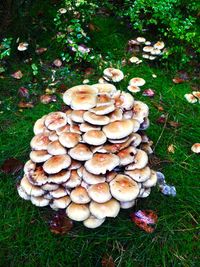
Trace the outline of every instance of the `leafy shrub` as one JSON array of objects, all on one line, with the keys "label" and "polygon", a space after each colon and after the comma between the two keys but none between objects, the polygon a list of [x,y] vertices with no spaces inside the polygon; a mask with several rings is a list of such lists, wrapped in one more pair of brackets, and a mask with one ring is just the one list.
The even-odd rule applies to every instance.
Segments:
[{"label": "leafy shrub", "polygon": [[5,71],[4,63],[3,60],[4,59],[10,56],[11,48],[12,38],[4,38],[0,44],[0,61],[1,59],[0,66],[0,73]]}]

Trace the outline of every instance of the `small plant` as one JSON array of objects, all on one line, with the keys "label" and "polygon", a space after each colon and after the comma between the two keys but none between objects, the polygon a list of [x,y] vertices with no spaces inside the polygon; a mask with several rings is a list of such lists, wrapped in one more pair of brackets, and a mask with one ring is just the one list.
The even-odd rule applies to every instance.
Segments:
[{"label": "small plant", "polygon": [[4,60],[5,58],[10,56],[11,50],[11,48],[12,38],[4,38],[0,44],[0,61],[1,59],[0,66],[0,73],[4,72],[5,71],[5,67],[3,62],[3,58]]},{"label": "small plant", "polygon": [[31,65],[32,73],[35,77],[37,75],[39,70],[38,71],[38,66],[34,63],[32,64]]}]

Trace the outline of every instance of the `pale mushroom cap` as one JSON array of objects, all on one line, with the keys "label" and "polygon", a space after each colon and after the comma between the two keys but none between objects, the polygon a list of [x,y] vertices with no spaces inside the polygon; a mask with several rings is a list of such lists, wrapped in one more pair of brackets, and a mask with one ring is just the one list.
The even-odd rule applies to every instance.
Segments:
[{"label": "pale mushroom cap", "polygon": [[82,165],[83,164],[79,161],[75,161],[77,160],[72,159],[70,166],[69,165],[68,170],[74,170],[79,169]]},{"label": "pale mushroom cap", "polygon": [[45,121],[46,115],[36,121],[33,128],[33,131],[35,135],[39,134],[50,131],[46,128],[46,127],[44,123]]},{"label": "pale mushroom cap", "polygon": [[163,49],[165,45],[163,41],[159,41],[154,44],[154,48],[159,49]]},{"label": "pale mushroom cap", "polygon": [[55,174],[49,175],[48,180],[49,183],[60,184],[61,184],[67,181],[70,177],[71,172],[69,171],[63,170]]},{"label": "pale mushroom cap", "polygon": [[36,197],[32,196],[31,195],[31,200],[32,204],[36,205],[34,206],[43,207],[49,205],[49,200],[44,198],[43,196]]},{"label": "pale mushroom cap", "polygon": [[28,160],[25,164],[23,169],[25,174],[27,174],[34,171],[36,167],[36,165],[32,160]]},{"label": "pale mushroom cap", "polygon": [[134,140],[132,140],[131,144],[135,147],[139,146],[141,144],[142,140],[141,136],[137,133],[135,133],[133,134]]},{"label": "pale mushroom cap", "polygon": [[198,101],[196,97],[192,94],[185,94],[184,96],[186,100],[190,103],[196,103]]},{"label": "pale mushroom cap", "polygon": [[136,152],[134,163],[132,163],[126,166],[125,169],[128,170],[142,169],[143,168],[147,165],[148,161],[148,157],[146,152],[142,151],[144,150],[137,149],[137,154]]},{"label": "pale mushroom cap", "polygon": [[140,198],[145,198],[149,196],[151,192],[151,188],[142,188],[141,187],[140,192],[138,196]]},{"label": "pale mushroom cap", "polygon": [[66,189],[64,187],[60,187],[57,189],[49,192],[50,196],[52,196],[52,198],[60,198],[66,196],[68,194]]},{"label": "pale mushroom cap", "polygon": [[73,190],[71,192],[70,197],[72,201],[73,202],[79,204],[84,204],[89,203],[91,199],[90,198],[87,191],[84,187],[80,186],[77,187]]},{"label": "pale mushroom cap", "polygon": [[63,184],[66,188],[75,188],[75,187],[80,185],[82,180],[80,176],[78,174],[76,170],[72,170],[70,176],[69,180]]},{"label": "pale mushroom cap", "polygon": [[126,88],[132,93],[136,93],[141,91],[141,90],[138,86],[130,85]]},{"label": "pale mushroom cap", "polygon": [[143,54],[142,57],[146,59],[149,59],[150,58],[149,54]]},{"label": "pale mushroom cap", "polygon": [[41,133],[43,134],[38,134],[32,138],[31,142],[30,143],[31,147],[33,148],[31,149],[38,150],[46,150],[48,145],[50,142],[49,137],[48,139],[48,134],[47,134]]},{"label": "pale mushroom cap", "polygon": [[52,155],[51,155],[45,150],[39,150],[35,151],[31,151],[30,155],[30,159],[34,162],[36,163],[40,163],[44,162],[52,157]]},{"label": "pale mushroom cap", "polygon": [[134,162],[136,153],[137,151],[135,147],[129,146],[129,147],[124,149],[119,152],[118,153],[117,155],[120,159],[120,165],[125,166],[129,164]]},{"label": "pale mushroom cap", "polygon": [[70,130],[70,125],[68,124],[64,125],[66,126],[58,127],[60,128],[56,129],[56,133],[58,136],[65,132],[69,132]]},{"label": "pale mushroom cap", "polygon": [[30,183],[27,178],[25,174],[20,183],[20,185],[25,192],[29,195],[34,196],[36,197],[41,196],[46,192],[43,190],[38,186],[36,186]]},{"label": "pale mushroom cap", "polygon": [[132,208],[135,204],[135,200],[131,200],[133,201],[120,202],[120,207],[123,209],[127,209]]},{"label": "pale mushroom cap", "polygon": [[147,166],[142,169],[138,169],[127,171],[125,169],[125,174],[129,176],[134,180],[137,182],[144,182],[148,179],[150,178],[151,172],[150,168]]},{"label": "pale mushroom cap", "polygon": [[94,125],[87,123],[82,123],[81,122],[80,127],[81,132],[86,132],[92,130],[101,130],[101,127],[99,126]]},{"label": "pale mushroom cap", "polygon": [[96,217],[91,215],[88,219],[86,219],[83,223],[85,227],[93,229],[98,227],[102,225],[104,223],[105,219],[106,218],[100,219],[96,218]]},{"label": "pale mushroom cap", "polygon": [[86,160],[85,167],[90,173],[98,175],[99,174],[104,174],[107,172],[105,171],[110,171],[114,169],[117,165],[118,166],[120,161],[118,156],[117,156],[113,154],[103,154],[97,153],[93,155],[92,159],[91,159],[87,161]]},{"label": "pale mushroom cap", "polygon": [[151,43],[150,41],[146,41],[145,44],[146,45],[148,46],[152,44]]},{"label": "pale mushroom cap", "polygon": [[130,110],[133,106],[134,102],[134,98],[133,97],[130,93],[125,92],[121,92],[120,97],[121,103],[119,107],[123,109]]},{"label": "pale mushroom cap", "polygon": [[72,203],[67,207],[66,212],[68,217],[73,220],[78,221],[83,221],[87,219],[90,215],[90,211],[88,207],[88,205],[84,204],[80,204]]},{"label": "pale mushroom cap", "polygon": [[120,144],[126,142],[129,138],[129,136],[126,137],[121,139],[108,139],[109,142],[113,144]]},{"label": "pale mushroom cap", "polygon": [[98,203],[92,200],[89,206],[89,207],[91,214],[99,219],[102,219],[106,217],[116,217],[118,214],[120,210],[120,205],[118,201],[112,198],[112,199],[104,203]]},{"label": "pale mushroom cap", "polygon": [[43,169],[42,166],[37,166],[34,171],[28,173],[27,176],[28,179],[31,184],[40,186],[48,182],[48,178]]},{"label": "pale mushroom cap", "polygon": [[112,104],[107,104],[109,105],[104,105],[97,107],[96,107],[92,109],[90,109],[90,112],[95,113],[97,115],[105,115],[110,113],[114,111],[115,110],[115,106]]},{"label": "pale mushroom cap", "polygon": [[114,81],[112,82],[117,82],[121,81],[124,77],[124,75],[122,71],[118,69],[112,68],[107,68],[103,71],[104,77],[104,79]]},{"label": "pale mushroom cap", "polygon": [[200,91],[193,91],[192,93],[199,101],[200,99]]},{"label": "pale mushroom cap", "polygon": [[51,112],[53,113],[49,113],[45,119],[45,125],[47,128],[51,130],[55,130],[61,127],[66,125],[67,123],[67,117],[65,113],[61,112]]},{"label": "pale mushroom cap", "polygon": [[112,122],[102,128],[103,131],[107,137],[107,138],[112,139],[119,139],[123,138],[127,136],[133,132],[137,132],[139,128],[140,125],[138,121],[134,120],[117,120],[119,121]]},{"label": "pale mushroom cap", "polygon": [[107,139],[105,135],[102,131],[98,130],[93,130],[86,132],[82,137],[84,142],[88,144],[98,146],[96,145],[101,145],[105,143]]},{"label": "pale mushroom cap", "polygon": [[59,137],[56,132],[57,131],[51,131],[49,134],[49,140],[51,141],[55,141],[59,139]]},{"label": "pale mushroom cap", "polygon": [[122,111],[120,108],[116,108],[113,112],[108,115],[110,119],[110,122],[113,122],[117,120],[122,120],[123,116],[123,112]]},{"label": "pale mushroom cap", "polygon": [[106,182],[109,183],[111,182],[109,181],[111,181],[115,178],[118,173],[114,171],[111,171],[107,173],[106,176]]},{"label": "pale mushroom cap", "polygon": [[90,147],[84,144],[79,144],[75,146],[76,147],[70,149],[69,152],[68,152],[71,157],[76,160],[84,161],[88,160],[92,158],[93,154],[89,148]]},{"label": "pale mushroom cap", "polygon": [[134,103],[133,110],[133,114],[132,118],[138,120],[141,124],[146,116],[147,118],[149,114],[149,109],[147,105],[141,101],[135,101]]},{"label": "pale mushroom cap", "polygon": [[56,155],[58,156],[54,156],[45,162],[43,166],[44,171],[48,173],[49,174],[54,174],[59,172],[63,169],[65,169],[69,167],[71,163],[71,158],[67,155]]},{"label": "pale mushroom cap", "polygon": [[110,120],[108,116],[102,115],[97,115],[89,111],[86,111],[83,116],[84,120],[89,123],[95,125],[104,125],[108,124]]},{"label": "pale mushroom cap", "polygon": [[144,52],[151,52],[154,48],[151,46],[144,46],[143,49]]},{"label": "pale mushroom cap", "polygon": [[100,183],[96,184],[90,186],[88,190],[88,193],[91,199],[98,203],[103,203],[109,201],[112,197],[111,193],[110,195],[109,185],[105,182],[104,183]]},{"label": "pale mushroom cap", "polygon": [[41,186],[42,189],[46,191],[50,191],[57,190],[59,186],[58,184],[50,183],[49,182]]},{"label": "pale mushroom cap", "polygon": [[30,200],[31,196],[30,198],[30,194],[29,196],[24,189],[19,185],[18,184],[17,189],[18,193],[21,198],[25,200]]},{"label": "pale mushroom cap", "polygon": [[114,85],[107,83],[101,83],[97,84],[94,84],[91,86],[98,89],[98,93],[101,94],[107,93],[112,95],[113,93],[117,91],[116,87]]},{"label": "pale mushroom cap", "polygon": [[146,41],[147,40],[143,37],[138,37],[136,38],[137,42],[141,43],[145,43]]},{"label": "pale mushroom cap", "polygon": [[105,182],[106,179],[105,176],[101,175],[95,175],[89,172],[84,168],[83,167],[82,173],[82,177],[84,181],[88,184],[93,185],[91,184],[96,184]]},{"label": "pale mushroom cap", "polygon": [[110,95],[111,94],[106,93],[102,93],[98,95],[97,98],[97,102],[96,107],[99,107],[106,106],[114,104],[115,101],[114,100]]},{"label": "pale mushroom cap", "polygon": [[123,202],[135,200],[139,193],[139,187],[137,183],[129,177],[128,176],[119,174],[110,182],[110,188],[112,196],[118,200]]},{"label": "pale mushroom cap", "polygon": [[28,45],[30,45],[26,42],[23,42],[19,43],[17,48],[19,52],[20,51],[24,51],[28,49]]},{"label": "pale mushroom cap", "polygon": [[58,140],[56,141],[54,141],[50,143],[49,144],[47,148],[47,152],[52,155],[63,155],[67,153],[66,149],[62,146]]},{"label": "pale mushroom cap", "polygon": [[60,198],[54,199],[53,200],[51,204],[50,202],[50,207],[55,210],[67,208],[68,205],[70,204],[71,200],[69,196],[65,196]]},{"label": "pale mushroom cap", "polygon": [[79,109],[86,110],[90,109],[96,106],[97,98],[98,97],[94,94],[76,94],[78,95],[73,95],[72,98],[71,104],[71,108],[75,110],[81,110]]},{"label": "pale mushroom cap", "polygon": [[129,85],[130,85],[133,86],[131,85],[135,86],[139,86],[139,87],[144,85],[146,83],[144,79],[143,78],[135,77],[137,78],[133,78],[129,81]]},{"label": "pale mushroom cap", "polygon": [[59,140],[61,144],[65,147],[70,148],[75,147],[81,140],[80,134],[76,133],[68,132],[64,132],[66,133],[62,133],[59,137]]},{"label": "pale mushroom cap", "polygon": [[131,63],[135,63],[139,61],[139,58],[134,56],[129,59],[129,60]]},{"label": "pale mushroom cap", "polygon": [[161,54],[161,50],[160,49],[156,49],[154,48],[150,53],[153,55],[160,55]]},{"label": "pale mushroom cap", "polygon": [[196,153],[200,153],[200,143],[196,143],[192,145],[191,150],[192,152]]},{"label": "pale mushroom cap", "polygon": [[152,187],[156,185],[157,181],[157,175],[155,171],[151,170],[151,173],[150,178],[143,183],[143,186],[146,188]]},{"label": "pale mushroom cap", "polygon": [[84,122],[83,117],[83,115],[85,111],[83,110],[73,110],[71,114],[71,119],[75,122],[79,123],[83,123]]}]

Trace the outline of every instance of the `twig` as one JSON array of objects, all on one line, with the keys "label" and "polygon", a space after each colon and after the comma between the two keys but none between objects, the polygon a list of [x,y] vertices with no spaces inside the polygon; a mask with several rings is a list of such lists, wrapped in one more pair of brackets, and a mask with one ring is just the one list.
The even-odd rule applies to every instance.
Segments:
[{"label": "twig", "polygon": [[167,122],[169,114],[167,113],[165,120],[165,122],[162,129],[160,136],[159,136],[153,150],[154,153],[156,147],[158,144],[163,134],[166,127]]}]

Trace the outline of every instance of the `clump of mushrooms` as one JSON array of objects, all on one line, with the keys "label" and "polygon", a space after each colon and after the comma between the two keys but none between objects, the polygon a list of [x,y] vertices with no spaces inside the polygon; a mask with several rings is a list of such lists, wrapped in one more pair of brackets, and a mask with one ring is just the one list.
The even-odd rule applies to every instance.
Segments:
[{"label": "clump of mushrooms", "polygon": [[[130,93],[118,91],[114,85],[109,83],[90,85],[80,85],[72,87],[64,93],[63,100],[67,107],[67,112],[52,112],[36,121],[33,128],[35,134],[30,143],[31,148],[30,157],[24,167],[24,175],[18,186],[18,193],[24,200],[29,200],[35,205],[40,207],[49,206],[54,210],[65,209],[68,217],[75,221],[81,221],[87,228],[95,228],[100,226],[107,217],[116,217],[121,209],[128,209],[135,205],[136,199],[148,197],[157,180],[156,172],[150,169],[148,165],[148,155],[151,151],[149,139],[144,133],[149,124],[149,107],[141,101],[135,101]],[[111,70],[112,76],[106,72],[104,74],[107,79],[116,78]]]}]

